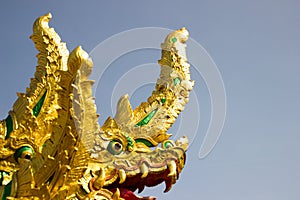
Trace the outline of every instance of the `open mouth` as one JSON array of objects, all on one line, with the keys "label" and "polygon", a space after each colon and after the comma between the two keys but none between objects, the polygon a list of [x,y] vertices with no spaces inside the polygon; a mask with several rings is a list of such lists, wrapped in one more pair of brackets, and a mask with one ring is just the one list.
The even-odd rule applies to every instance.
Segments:
[{"label": "open mouth", "polygon": [[102,158],[108,158],[112,160],[104,162],[94,161],[96,162],[90,164],[83,177],[79,181],[85,194],[87,194],[91,192],[107,199],[119,199],[121,198],[127,200],[154,200],[157,198],[153,196],[139,196],[138,194],[142,192],[145,187],[152,187],[160,184],[164,182],[165,184],[165,188],[164,192],[168,192],[176,182],[185,164],[187,146],[188,142],[185,136],[171,145],[171,143],[163,143],[162,148],[158,147],[150,152],[130,152],[127,154],[115,157],[111,157],[108,153],[104,154],[101,154]]},{"label": "open mouth", "polygon": [[[164,192],[168,192],[176,182],[178,178],[180,172],[185,161],[185,154],[180,158],[182,159],[167,158],[162,162],[158,164],[151,163],[146,160],[142,160],[137,167],[121,165],[116,166],[115,174],[108,176],[110,177],[105,177],[105,181],[102,188],[108,190],[114,194],[118,193],[117,195],[126,200],[154,200],[157,198],[153,196],[140,196],[136,193],[141,193],[145,187],[150,187],[155,186],[164,182],[166,187]],[[94,186],[100,181],[99,178],[94,178],[90,183],[90,189],[96,190]]]}]

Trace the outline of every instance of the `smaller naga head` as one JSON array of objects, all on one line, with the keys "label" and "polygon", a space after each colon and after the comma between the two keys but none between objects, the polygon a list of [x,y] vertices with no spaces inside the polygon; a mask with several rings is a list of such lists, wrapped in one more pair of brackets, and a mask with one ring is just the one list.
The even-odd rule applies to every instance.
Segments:
[{"label": "smaller naga head", "polygon": [[17,184],[22,184],[26,175],[30,181],[32,178],[32,166],[31,168],[32,161],[37,155],[41,156],[45,142],[50,138],[57,116],[57,109],[53,109],[53,107],[59,108],[56,99],[50,97],[57,91],[49,89],[56,83],[52,82],[46,83],[45,77],[43,77],[45,84],[38,83],[36,79],[32,79],[31,84],[32,88],[27,88],[27,93],[18,93],[18,99],[14,104],[6,119],[0,121],[0,191],[4,200],[8,195],[13,196],[17,194]]},{"label": "smaller naga head", "polygon": [[1,186],[4,190],[4,187],[10,187],[12,182],[13,177],[15,176],[15,172],[19,169],[18,162],[21,162],[26,159],[26,158],[31,159],[33,153],[34,152],[30,151],[30,154],[26,155],[27,154],[20,151],[26,147],[21,148],[18,150],[19,154],[16,154],[16,149],[10,148],[8,142],[5,140],[9,137],[7,133],[11,132],[12,128],[12,120],[10,116],[5,120],[0,121],[0,151],[1,149],[0,158],[0,188]]},{"label": "smaller naga head", "polygon": [[166,186],[165,192],[169,191],[178,178],[180,173],[184,166],[185,162],[185,151],[187,150],[188,142],[186,137],[183,137],[175,142],[171,140],[165,140],[156,147],[147,139],[142,137],[136,138],[132,137],[130,133],[124,131],[117,127],[117,126],[113,118],[109,118],[102,127],[99,135],[96,139],[94,148],[92,150],[92,159],[89,164],[89,173],[90,177],[89,186],[86,192],[101,190],[102,192],[107,190],[113,193],[119,192],[121,198],[128,199],[154,199],[154,197],[140,197],[134,193],[138,188],[139,193],[143,191],[145,187],[150,187],[165,182]]},{"label": "smaller naga head", "polygon": [[[112,195],[116,199],[136,200],[141,199],[156,199],[153,197],[141,197],[135,194],[134,191],[142,192],[145,187],[150,187],[165,182],[166,186],[165,192],[169,191],[178,178],[185,164],[185,155],[188,145],[188,141],[185,136],[176,141],[169,140],[171,135],[166,132],[175,121],[179,114],[183,109],[189,98],[189,93],[193,86],[193,82],[190,81],[189,66],[187,62],[185,51],[185,43],[188,37],[188,32],[184,27],[170,34],[162,45],[162,57],[159,63],[161,66],[161,72],[154,91],[148,99],[133,110],[129,102],[129,96],[125,95],[120,98],[114,118],[109,117],[106,121],[93,137],[87,137],[81,141],[85,146],[89,146],[91,155],[91,159],[85,172],[85,176],[80,179],[80,183],[83,189],[81,195],[95,193],[109,200]],[[87,130],[82,130],[82,132],[92,132],[89,128],[79,121],[80,127],[87,127]],[[87,103],[82,102],[82,105],[87,105]],[[83,111],[74,113],[82,113]],[[79,80],[77,85],[80,85]]]},{"label": "smaller naga head", "polygon": [[29,181],[34,183],[33,166],[37,159],[42,156],[43,148],[45,143],[51,136],[51,132],[54,126],[52,124],[55,120],[56,116],[55,109],[51,112],[47,111],[47,106],[52,107],[56,102],[51,100],[48,96],[52,92],[49,90],[44,92],[39,89],[38,90],[42,95],[34,96],[30,98],[24,94],[18,94],[19,96],[18,100],[14,103],[13,108],[9,113],[7,118],[1,121],[0,122],[0,198],[5,199],[9,196],[15,196],[22,191],[19,186]]}]

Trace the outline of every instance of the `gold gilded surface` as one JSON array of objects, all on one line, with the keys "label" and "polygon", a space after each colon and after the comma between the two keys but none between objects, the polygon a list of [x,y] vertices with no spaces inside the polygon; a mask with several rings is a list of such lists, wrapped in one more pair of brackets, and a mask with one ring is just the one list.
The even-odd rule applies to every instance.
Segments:
[{"label": "gold gilded surface", "polygon": [[169,191],[176,181],[185,163],[185,152],[188,146],[188,139],[184,137],[176,141],[169,140],[170,136],[167,132],[187,103],[194,83],[190,80],[189,67],[185,51],[188,32],[185,28],[180,29],[169,34],[161,45],[162,49],[162,56],[159,62],[161,66],[161,72],[154,91],[150,97],[136,108],[132,110],[128,95],[121,97],[117,106],[117,111],[115,117],[109,117],[101,127],[98,123],[98,116],[92,90],[93,81],[89,79],[93,64],[89,56],[80,46],[76,48],[69,54],[66,44],[62,42],[58,34],[48,24],[52,17],[50,13],[37,19],[34,24],[32,38],[38,52],[38,62],[35,73],[25,93],[18,93],[18,97],[6,119],[0,121],[0,199],[99,199],[103,200],[140,199],[152,200],[156,197],[141,197],[133,193],[137,188],[140,193],[145,187],[150,187],[165,182],[166,186],[165,192]]}]

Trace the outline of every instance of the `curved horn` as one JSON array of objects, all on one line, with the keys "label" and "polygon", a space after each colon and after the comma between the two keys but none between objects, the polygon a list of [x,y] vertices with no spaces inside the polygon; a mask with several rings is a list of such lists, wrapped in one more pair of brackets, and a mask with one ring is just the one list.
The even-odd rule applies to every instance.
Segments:
[{"label": "curved horn", "polygon": [[157,81],[155,89],[147,101],[142,103],[134,110],[132,110],[129,102],[128,95],[124,95],[119,101],[116,114],[114,119],[117,123],[124,131],[129,132],[132,137],[135,138],[145,139],[151,142],[155,146],[159,143],[169,138],[171,135],[166,133],[175,121],[179,114],[184,108],[189,99],[189,92],[193,89],[194,82],[190,80],[190,73],[189,68],[190,66],[187,61],[186,54],[186,46],[185,42],[187,41],[189,33],[184,27],[169,34],[161,45],[162,51],[162,56],[158,63],[161,65],[161,70],[159,79]]}]

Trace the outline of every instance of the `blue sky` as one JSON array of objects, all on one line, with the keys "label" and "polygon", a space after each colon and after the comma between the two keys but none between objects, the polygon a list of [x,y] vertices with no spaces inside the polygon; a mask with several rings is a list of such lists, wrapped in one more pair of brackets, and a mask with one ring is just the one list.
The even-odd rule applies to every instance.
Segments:
[{"label": "blue sky", "polygon": [[[300,77],[300,55],[300,21],[299,2],[295,0],[279,1],[264,0],[242,1],[235,0],[221,1],[214,0],[184,1],[131,1],[109,2],[92,0],[88,1],[27,1],[12,1],[2,2],[0,9],[1,38],[0,109],[2,119],[6,116],[16,98],[16,92],[24,92],[35,70],[37,53],[32,42],[29,38],[32,32],[32,24],[36,18],[48,12],[52,12],[53,18],[51,24],[72,51],[79,44],[89,52],[106,39],[115,34],[135,28],[150,27],[160,27],[174,29],[184,26],[189,29],[191,37],[201,44],[208,52],[218,67],[225,85],[227,100],[227,116],[221,138],[209,156],[201,160],[198,155],[210,117],[210,104],[207,89],[200,75],[191,73],[196,82],[195,89],[200,101],[201,115],[200,128],[187,153],[187,164],[178,182],[168,194],[162,194],[163,186],[147,190],[143,194],[154,194],[160,199],[245,200],[298,200],[300,196],[299,186],[300,182],[299,166],[300,162],[300,122]],[[130,68],[144,63],[155,62],[160,58],[159,51],[151,50],[124,55],[114,62],[104,78],[101,88],[108,87],[107,91],[113,88],[117,80]],[[151,91],[152,85],[146,83],[133,95],[133,105],[141,98],[146,98]],[[103,121],[111,112],[103,99],[96,102]],[[190,113],[184,112],[182,117],[186,116]],[[172,130],[176,132],[177,123]],[[97,100],[102,97],[96,95]]]}]

